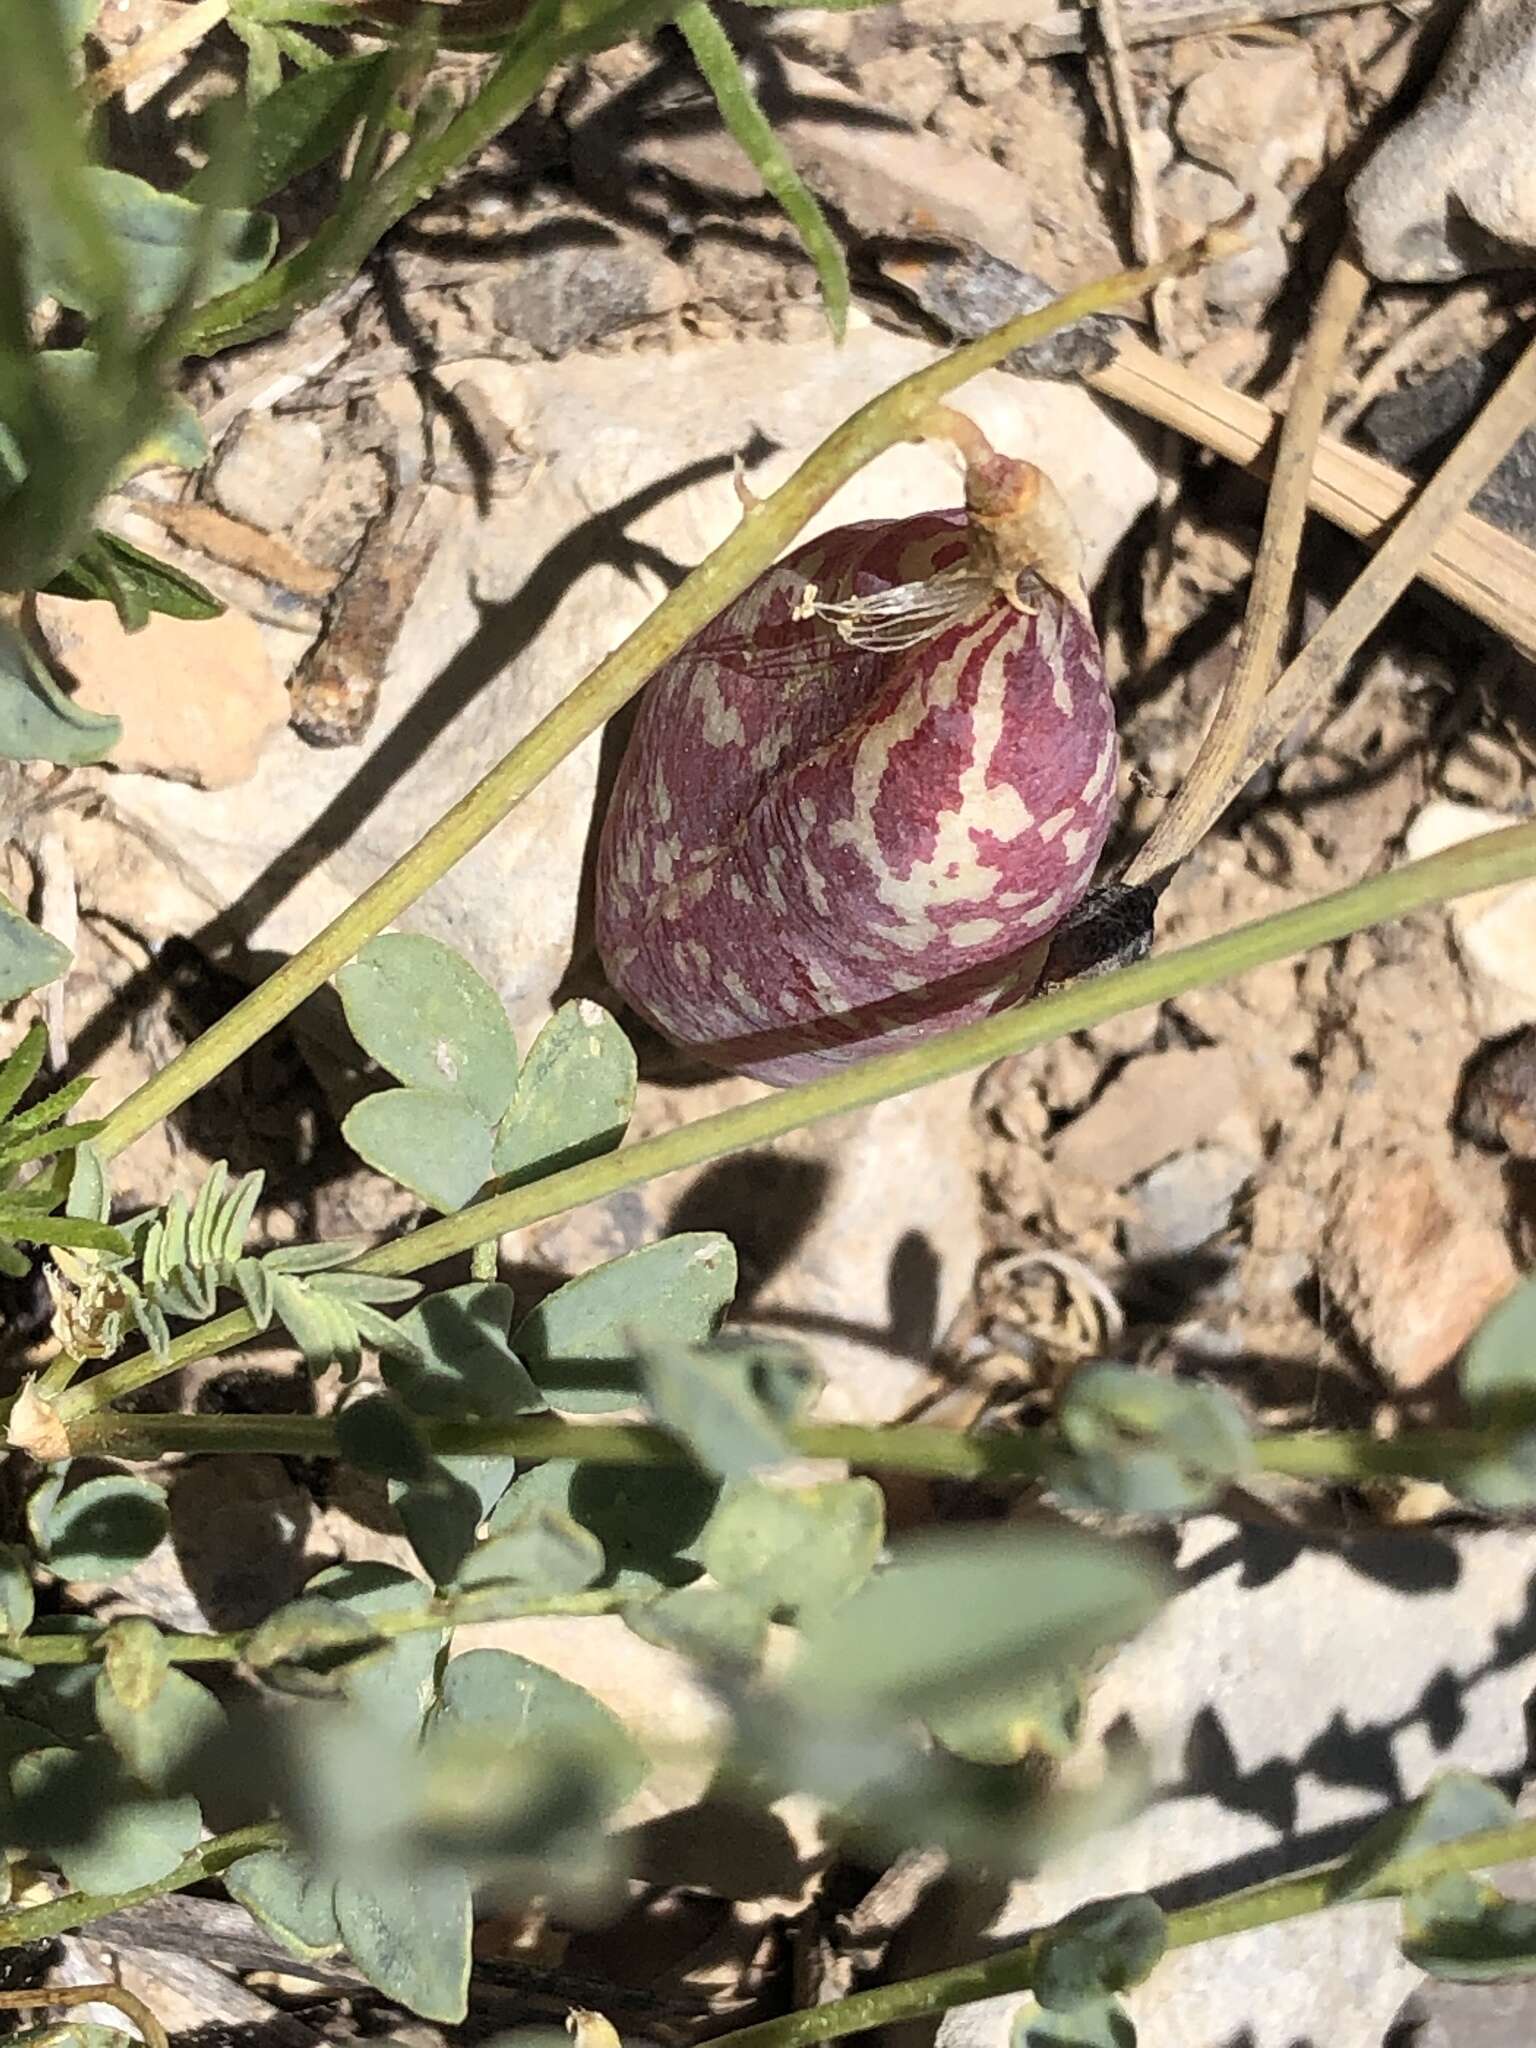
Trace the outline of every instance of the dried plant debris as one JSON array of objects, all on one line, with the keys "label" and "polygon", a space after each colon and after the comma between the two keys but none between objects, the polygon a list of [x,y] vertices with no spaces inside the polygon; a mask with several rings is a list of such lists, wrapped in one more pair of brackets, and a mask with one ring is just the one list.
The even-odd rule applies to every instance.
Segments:
[{"label": "dried plant debris", "polygon": [[343,581],[320,640],[303,661],[291,684],[291,725],[316,747],[352,746],[364,738],[376,714],[384,673],[406,613],[441,542],[442,527],[432,516],[427,485],[419,484],[398,491],[383,517],[370,526],[353,567]]}]

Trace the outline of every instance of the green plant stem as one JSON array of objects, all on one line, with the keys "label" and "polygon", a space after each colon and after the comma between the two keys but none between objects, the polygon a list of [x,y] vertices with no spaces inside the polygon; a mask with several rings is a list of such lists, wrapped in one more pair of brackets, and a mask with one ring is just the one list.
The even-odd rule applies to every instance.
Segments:
[{"label": "green plant stem", "polygon": [[[535,1598],[513,1605],[502,1590],[494,1615],[488,1613],[490,1586],[436,1601],[423,1608],[394,1610],[367,1616],[368,1630],[385,1640],[493,1619],[497,1621],[561,1615],[593,1615],[614,1612],[630,1597],[610,1589]],[[94,1634],[38,1634],[0,1639],[0,1657],[40,1667],[78,1666],[98,1661],[104,1655],[107,1627]],[[166,1633],[161,1640],[171,1664],[190,1665],[240,1662],[258,1631],[248,1629],[223,1633]]]},{"label": "green plant stem", "polygon": [[1502,1425],[1482,1429],[1467,1427],[1421,1428],[1388,1439],[1351,1431],[1284,1434],[1263,1440],[1257,1447],[1262,1468],[1273,1474],[1304,1480],[1357,1484],[1379,1479],[1442,1478],[1481,1460],[1502,1456],[1523,1433]]},{"label": "green plant stem", "polygon": [[351,280],[386,232],[524,112],[556,66],[631,34],[643,33],[664,19],[668,9],[654,0],[634,0],[608,9],[571,7],[558,0],[536,0],[492,74],[474,100],[437,133],[420,137],[371,187],[364,200],[321,229],[311,241],[252,282],[201,307],[185,326],[180,343],[184,355],[203,356],[268,335]]},{"label": "green plant stem", "polygon": [[[1041,1479],[1062,1448],[1054,1429],[972,1436],[934,1425],[809,1424],[789,1431],[795,1451],[806,1458],[842,1461],[855,1469],[1003,1484]],[[248,1453],[321,1459],[339,1456],[336,1427],[330,1418],[308,1416],[136,1415],[101,1409],[69,1424],[72,1452],[144,1461],[174,1454]],[[1258,1441],[1254,1448],[1257,1469],[1270,1474],[1347,1484],[1406,1477],[1441,1477],[1507,1450],[1513,1433],[1506,1427],[1423,1430],[1388,1440],[1360,1432],[1278,1434]],[[571,1459],[610,1467],[680,1467],[694,1463],[685,1443],[653,1424],[584,1422],[550,1414],[503,1422],[420,1422],[421,1435],[435,1454]],[[77,1661],[62,1649],[42,1661]]]},{"label": "green plant stem", "polygon": [[[78,1452],[142,1460],[172,1454],[246,1452],[320,1459],[339,1456],[335,1426],[330,1418],[302,1416],[135,1415],[101,1409],[70,1425],[71,1445]],[[1013,1437],[972,1437],[929,1425],[870,1427],[853,1424],[804,1425],[790,1432],[797,1452],[809,1458],[845,1460],[862,1467],[966,1479],[1039,1477],[1050,1453],[1051,1440],[1041,1434]],[[572,1458],[614,1467],[667,1468],[693,1464],[683,1442],[653,1424],[578,1422],[553,1414],[531,1416],[512,1422],[419,1422],[422,1439],[436,1455],[509,1455],[523,1459]]]},{"label": "green plant stem", "polygon": [[[794,2048],[935,2015],[976,2000],[1029,1991],[1048,1929],[1039,1930],[1022,1942],[987,1958],[879,1987],[805,2011],[789,2014],[717,2037],[714,2048]],[[1336,1903],[1334,1888],[1345,1857],[1293,1875],[1262,1883],[1167,1916],[1168,1949],[1185,1948],[1316,1913]],[[1396,1896],[1436,1876],[1517,1861],[1536,1854],[1536,1821],[1527,1820],[1444,1844],[1392,1865],[1365,1894],[1368,1899]]]},{"label": "green plant stem", "polygon": [[62,1897],[0,1917],[0,1948],[7,1949],[55,1937],[108,1915],[213,1878],[249,1855],[286,1846],[286,1832],[276,1823],[260,1823],[217,1836],[199,1846],[162,1878],[133,1889],[113,1894],[69,1893]]},{"label": "green plant stem", "polygon": [[1093,312],[1134,300],[1163,277],[1196,267],[1212,245],[1208,241],[1161,266],[1130,272],[1074,293],[942,357],[873,400],[835,430],[781,488],[746,512],[737,528],[637,629],[369,889],[272,976],[113,1111],[95,1144],[109,1159],[185,1102],[279,1024],[372,937],[376,936],[494,829],[550,772],[637,692],[647,678],[772,563],[810,517],[858,470],[888,447],[917,435],[935,402],[1012,352]]},{"label": "green plant stem", "polygon": [[793,225],[816,270],[831,330],[838,341],[843,340],[849,301],[849,280],[843,252],[818,202],[797,171],[758,100],[736,52],[707,0],[686,0],[674,17],[697,68],[709,87],[727,129],[757,171],[767,192]]},{"label": "green plant stem", "polygon": [[[1009,1055],[1343,937],[1374,923],[1536,873],[1536,823],[1492,833],[1288,911],[1113,973],[1068,987],[1013,1011],[945,1033],[918,1047],[869,1059],[816,1081],[769,1094],[488,1200],[370,1251],[355,1263],[357,1270],[386,1274],[412,1273],[483,1242],[672,1172],[750,1148],[832,1116],[855,1110]],[[122,1361],[63,1394],[58,1415],[72,1432],[85,1417],[193,1361],[232,1349],[256,1334],[252,1319],[240,1310],[176,1338],[163,1361],[145,1353]],[[181,1056],[190,1060],[224,1028],[217,1026]],[[230,1015],[229,1023],[265,995],[265,988]],[[145,1094],[174,1072],[176,1063],[146,1085]]]},{"label": "green plant stem", "polygon": [[[1262,1883],[1168,1916],[1168,1948],[1183,1948],[1311,1914],[1333,1905],[1397,1896],[1440,1874],[1496,1867],[1536,1855],[1536,1821],[1525,1820],[1442,1844],[1391,1864],[1358,1899],[1336,1900],[1334,1886],[1349,1860],[1348,1854],[1293,1875]],[[1029,1989],[1046,1931],[1042,1930],[994,1956],[881,1987],[806,2011],[787,2015],[719,2037],[722,2048],[792,2048],[944,2012],[959,2004]],[[286,1831],[274,1822],[239,1829],[203,1844],[161,1879],[120,1894],[73,1894],[0,1918],[0,1947],[12,1948],[67,1932],[149,1900],[215,1877],[246,1856],[286,1846]]]}]

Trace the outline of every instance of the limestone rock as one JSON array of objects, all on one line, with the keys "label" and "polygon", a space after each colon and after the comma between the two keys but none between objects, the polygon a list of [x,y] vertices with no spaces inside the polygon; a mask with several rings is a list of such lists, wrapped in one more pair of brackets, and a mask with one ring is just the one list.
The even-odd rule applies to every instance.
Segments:
[{"label": "limestone rock", "polygon": [[[775,134],[802,177],[862,238],[980,246],[994,256],[1027,269],[1039,263],[1042,243],[1035,223],[1036,187],[978,151],[918,130],[812,68],[787,60],[777,69],[786,107],[775,123]],[[762,195],[761,181],[748,160],[718,125],[681,127],[657,122],[636,134],[632,109],[617,100],[585,123],[577,175],[633,192],[638,169],[663,179],[683,204],[718,205],[721,197],[750,202]]]},{"label": "limestone rock", "polygon": [[[889,1968],[901,1976],[1013,1940],[1089,1899],[1154,1886],[1167,1903],[1189,1903],[1338,1853],[1384,1809],[1421,1791],[1441,1768],[1519,1775],[1526,1763],[1522,1705],[1536,1678],[1536,1656],[1525,1624],[1536,1534],[1518,1529],[1389,1534],[1324,1548],[1283,1533],[1201,1516],[1180,1532],[1177,1563],[1182,1589],[1150,1629],[1114,1657],[1091,1693],[1086,1751],[1091,1764],[1106,1733],[1144,1745],[1158,1790],[1137,1818],[1066,1853],[1036,1878],[1013,1883],[1000,1911],[990,1889],[970,1909],[953,1899]],[[1418,1977],[1396,1949],[1397,1907],[1389,1903],[1319,1914],[1170,1954],[1128,1999],[1143,2048],[1288,2048],[1303,2040],[1338,2048],[1378,2048]],[[939,2048],[1006,2048],[1020,1996],[957,2008],[940,2025]]]},{"label": "limestone rock", "polygon": [[[1451,926],[1472,993],[1475,1022],[1485,1038],[1498,1037],[1536,1022],[1536,879],[1457,898],[1449,907]],[[1404,847],[1408,857],[1416,860],[1519,821],[1514,818],[1474,806],[1437,799],[1425,806],[1410,826]]]},{"label": "limestone rock", "polygon": [[1327,104],[1313,54],[1303,43],[1285,47],[1223,56],[1193,79],[1181,98],[1175,122],[1178,139],[1190,155],[1249,191],[1278,187],[1299,165],[1307,176],[1323,162],[1327,138]]},{"label": "limestone rock", "polygon": [[1348,202],[1366,266],[1379,280],[1410,283],[1448,280],[1488,270],[1529,265],[1536,256],[1536,127],[1530,116],[1536,97],[1536,0],[1470,0],[1435,79],[1419,109],[1387,138],[1352,184]]},{"label": "limestone rock", "polygon": [[319,487],[326,464],[326,449],[322,430],[314,420],[261,413],[249,415],[221,446],[211,473],[210,490],[218,505],[230,516],[268,532],[286,532],[306,509]]},{"label": "limestone rock", "polygon": [[1220,1144],[1199,1147],[1174,1156],[1148,1174],[1132,1190],[1132,1210],[1125,1227],[1126,1256],[1137,1261],[1177,1258],[1201,1248],[1228,1227],[1236,1197],[1253,1174],[1254,1155]]},{"label": "limestone rock", "polygon": [[1225,1046],[1155,1053],[1131,1062],[1055,1140],[1052,1157],[1058,1167],[1114,1188],[1123,1187],[1174,1155],[1219,1134],[1251,1153],[1254,1140],[1247,1140],[1243,1076],[1237,1061]]},{"label": "limestone rock", "polygon": [[111,762],[126,775],[142,774],[216,793],[253,781],[267,746],[287,723],[289,697],[274,673],[257,624],[234,609],[215,619],[195,621],[154,614],[140,632],[126,633],[110,603],[44,596],[37,598],[38,622],[53,657],[76,681],[75,701],[87,711],[116,714],[124,728]]}]

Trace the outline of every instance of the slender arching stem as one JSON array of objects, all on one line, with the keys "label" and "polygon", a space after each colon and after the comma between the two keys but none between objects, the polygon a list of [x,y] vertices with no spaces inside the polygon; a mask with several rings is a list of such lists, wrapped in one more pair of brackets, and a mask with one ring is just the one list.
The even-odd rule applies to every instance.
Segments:
[{"label": "slender arching stem", "polygon": [[[715,2048],[796,2048],[940,2014],[956,2006],[999,1995],[1026,1992],[1032,1983],[1046,1932],[1042,1931],[980,1962],[964,1964],[858,1993],[848,1998],[783,2016],[718,2037]],[[1347,1857],[1169,1914],[1167,1922],[1168,1948],[1184,1948],[1319,1912],[1337,1903],[1336,1883]],[[1521,1860],[1536,1853],[1536,1821],[1528,1820],[1447,1843],[1393,1865],[1364,1896],[1376,1899],[1405,1892],[1435,1876]]]},{"label": "slender arching stem", "polygon": [[[945,1033],[915,1048],[874,1058],[817,1081],[774,1092],[475,1205],[371,1251],[357,1262],[359,1270],[392,1274],[413,1272],[485,1241],[667,1174],[756,1146],[829,1117],[877,1102],[1232,976],[1425,906],[1536,873],[1536,824],[1504,829],[1253,924],[1041,998],[1018,1010]],[[256,1334],[252,1318],[240,1310],[178,1336],[161,1359],[147,1353],[124,1360],[62,1394],[55,1405],[58,1417],[71,1432],[87,1417],[188,1363],[232,1349]]]}]

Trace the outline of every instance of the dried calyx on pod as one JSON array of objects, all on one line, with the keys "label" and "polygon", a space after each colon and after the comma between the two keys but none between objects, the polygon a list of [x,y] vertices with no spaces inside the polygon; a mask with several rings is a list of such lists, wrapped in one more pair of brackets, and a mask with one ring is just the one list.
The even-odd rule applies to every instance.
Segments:
[{"label": "dried calyx on pod", "polygon": [[1059,493],[1033,465],[995,453],[970,421],[943,408],[931,430],[957,443],[966,462],[966,507],[846,526],[802,545],[758,580],[658,672],[647,687],[605,820],[597,867],[596,938],[613,987],[670,1041],[711,1063],[785,1084],[1024,1001],[1037,983],[1051,935],[1086,893],[1112,819],[1118,756],[1114,713],[1080,575],[1080,544]]}]

